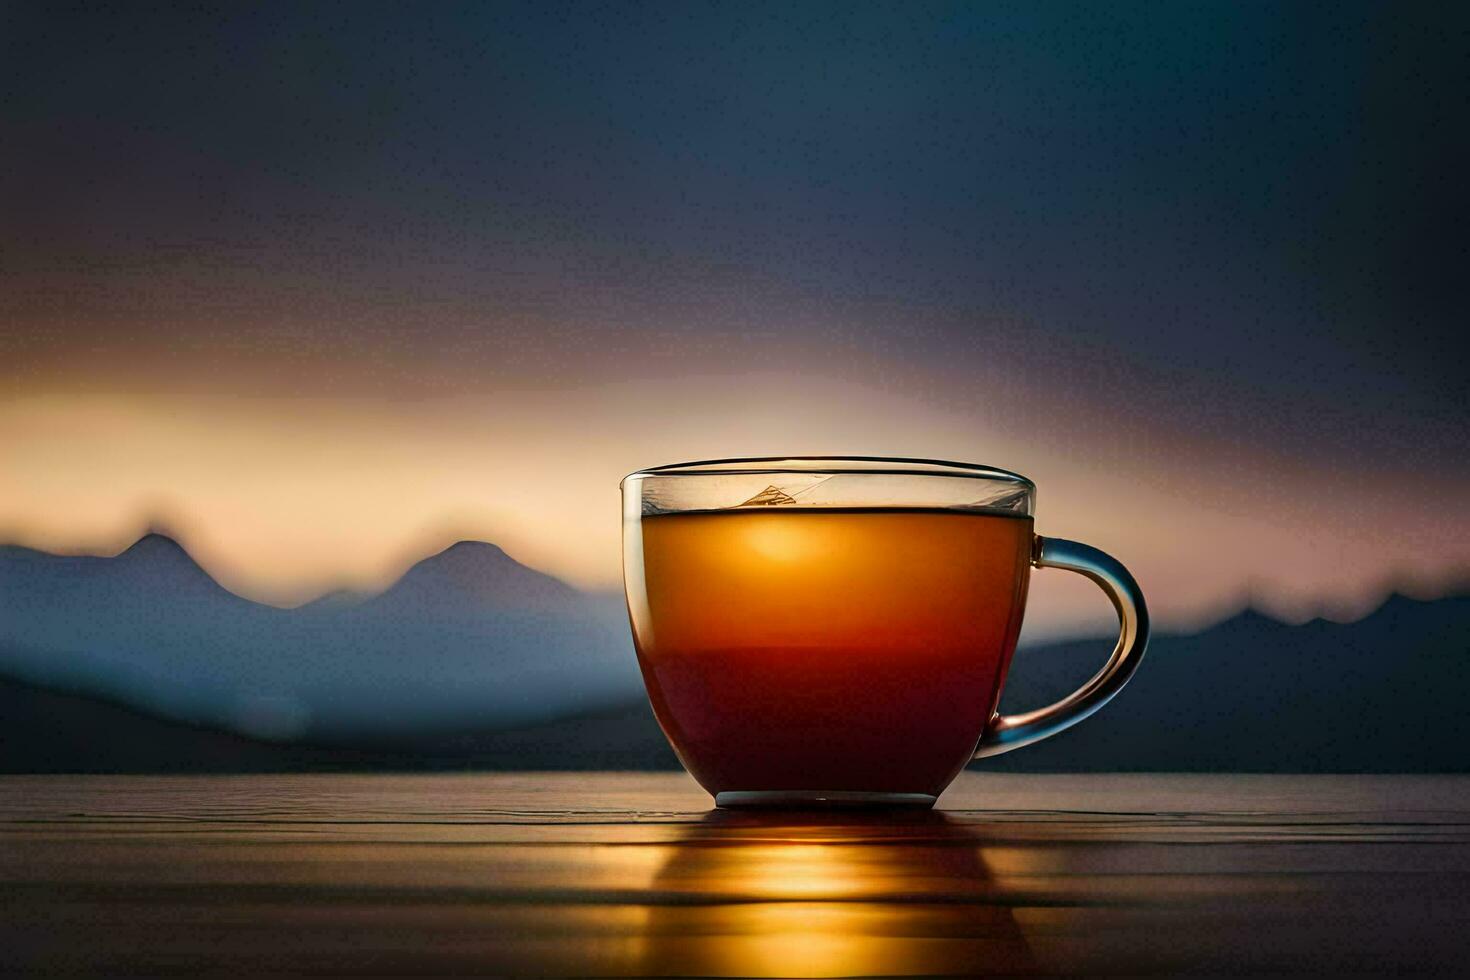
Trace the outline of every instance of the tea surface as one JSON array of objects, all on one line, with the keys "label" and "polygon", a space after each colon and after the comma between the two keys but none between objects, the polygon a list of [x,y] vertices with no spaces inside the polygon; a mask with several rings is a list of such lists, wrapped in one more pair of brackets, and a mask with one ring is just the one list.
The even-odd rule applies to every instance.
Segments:
[{"label": "tea surface", "polygon": [[1031,518],[951,510],[779,508],[687,513],[642,517],[643,601],[631,602],[638,651],[655,712],[685,764],[710,791],[814,789],[936,794],[967,760],[992,710],[1020,628],[1032,545]]}]

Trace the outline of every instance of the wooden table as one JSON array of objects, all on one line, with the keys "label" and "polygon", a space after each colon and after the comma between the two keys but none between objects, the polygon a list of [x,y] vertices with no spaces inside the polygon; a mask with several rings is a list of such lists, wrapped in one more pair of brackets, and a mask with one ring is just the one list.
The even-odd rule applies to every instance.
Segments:
[{"label": "wooden table", "polygon": [[0,786],[0,971],[98,972],[405,973],[778,976],[1088,973],[1470,973],[1470,777],[1030,776],[970,772],[926,814],[711,812],[709,799],[682,774],[592,774],[6,777]]}]

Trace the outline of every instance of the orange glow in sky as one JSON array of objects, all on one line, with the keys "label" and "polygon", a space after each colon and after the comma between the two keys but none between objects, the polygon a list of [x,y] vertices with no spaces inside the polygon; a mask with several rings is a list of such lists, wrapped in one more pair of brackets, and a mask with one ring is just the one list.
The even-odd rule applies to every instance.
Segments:
[{"label": "orange glow in sky", "polygon": [[[489,539],[523,562],[591,590],[619,587],[619,477],[650,465],[733,455],[917,455],[1002,466],[1039,483],[1037,531],[1102,546],[1133,568],[1162,627],[1193,625],[1253,602],[1288,618],[1357,615],[1394,586],[1428,596],[1470,570],[1470,480],[1462,276],[1466,184],[1452,135],[1463,130],[1463,34],[1432,15],[1381,17],[1234,5],[1161,17],[1152,8],[988,5],[684,10],[676,16],[570,17],[550,8],[384,6],[346,19],[311,5],[279,5],[262,15],[33,4],[6,16],[0,52],[14,89],[0,131],[0,540],[59,550],[118,551],[152,522],[172,532],[228,589],[272,603],[294,604],[330,588],[381,588],[412,561],[459,537]],[[1107,603],[1086,583],[1037,575],[1032,619],[1106,620]]]},{"label": "orange glow in sky", "polygon": [[[1126,457],[1128,436],[1069,435],[1067,419],[978,413],[855,383],[776,373],[753,373],[735,377],[690,376],[656,383],[608,383],[416,401],[205,396],[200,394],[34,393],[0,400],[0,538],[51,550],[110,552],[127,545],[150,521],[172,531],[228,589],[284,606],[338,587],[382,588],[415,559],[457,538],[495,541],[520,561],[591,590],[619,588],[619,478],[635,468],[688,459],[744,455],[855,453],[924,456],[989,463],[1023,472],[1039,484],[1037,530],[1091,542],[1116,554],[1134,569],[1162,622],[1187,626],[1237,608],[1247,597],[1286,616],[1355,615],[1393,586],[1432,591],[1465,569],[1470,517],[1452,503],[1460,488],[1418,482],[1412,494],[1362,476],[1265,460],[1253,471],[1232,458],[1219,466],[1143,467]],[[1036,613],[1068,622],[1102,622],[1107,608],[1091,586],[1042,575],[1034,587]]]}]

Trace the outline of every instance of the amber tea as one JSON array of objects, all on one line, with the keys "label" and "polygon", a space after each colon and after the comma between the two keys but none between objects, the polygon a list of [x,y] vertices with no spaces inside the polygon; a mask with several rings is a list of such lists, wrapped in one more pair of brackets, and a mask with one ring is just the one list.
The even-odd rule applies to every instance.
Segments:
[{"label": "amber tea", "polygon": [[[1032,533],[1036,486],[1018,473],[976,464],[906,458],[788,457],[700,461],[639,471],[622,480],[625,584],[637,655],[655,714],[680,759],[720,806],[929,805],[968,762],[1023,747],[1074,725],[1106,704],[1133,674],[1148,642],[1148,615],[1139,587],[1121,563],[1089,545]],[[1061,568],[1090,578],[1108,595],[1119,615],[1119,642],[1103,668],[1065,699],[1022,714],[1002,715],[995,710],[1021,627],[1032,568]]]},{"label": "amber tea", "polygon": [[641,663],[657,716],[686,766],[705,786],[795,789],[840,785],[851,789],[936,794],[971,757],[984,722],[992,712],[1019,632],[1032,546],[1031,518],[949,510],[763,508],[647,516],[641,522],[647,608],[652,627],[634,631]]}]

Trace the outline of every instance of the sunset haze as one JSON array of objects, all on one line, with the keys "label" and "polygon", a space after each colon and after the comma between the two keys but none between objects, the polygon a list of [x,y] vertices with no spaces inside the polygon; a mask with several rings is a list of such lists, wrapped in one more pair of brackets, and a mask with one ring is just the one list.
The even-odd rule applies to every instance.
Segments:
[{"label": "sunset haze", "polygon": [[[1334,7],[1329,31],[1305,8],[848,8],[608,9],[373,6],[168,14],[122,9],[103,14],[14,5],[0,15],[0,437],[0,539],[53,551],[117,553],[151,526],[173,533],[227,589],[271,604],[296,605],[331,589],[382,590],[421,557],[463,537],[495,542],[519,561],[594,592],[619,588],[618,478],[643,466],[725,456],[850,453],[951,458],[1018,470],[1038,483],[1037,531],[1087,540],[1127,560],[1163,625],[1195,626],[1251,603],[1290,618],[1361,616],[1393,587],[1428,596],[1463,582],[1470,565],[1470,407],[1458,281],[1466,262],[1462,51],[1444,25],[1371,5]],[[1101,597],[1038,575],[1034,616],[1083,625],[1107,621]]]}]

